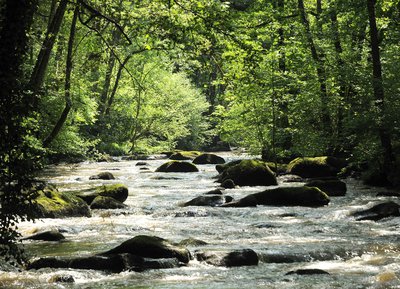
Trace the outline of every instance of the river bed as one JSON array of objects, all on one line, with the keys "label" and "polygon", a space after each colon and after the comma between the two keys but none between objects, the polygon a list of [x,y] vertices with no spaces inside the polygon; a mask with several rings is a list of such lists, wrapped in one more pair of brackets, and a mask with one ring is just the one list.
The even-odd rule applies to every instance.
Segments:
[{"label": "river bed", "polygon": [[[123,183],[129,187],[129,196],[126,202],[128,208],[116,210],[93,210],[91,218],[40,219],[33,223],[23,222],[19,227],[22,234],[27,235],[34,231],[55,228],[62,230],[67,241],[54,242],[24,241],[27,253],[33,256],[86,256],[108,250],[137,235],[153,235],[177,242],[190,237],[208,242],[206,246],[188,246],[189,251],[218,251],[251,248],[259,255],[260,261],[258,266],[230,268],[216,267],[193,260],[185,267],[139,272],[124,272],[117,274],[89,270],[45,269],[18,272],[0,271],[0,288],[16,289],[57,288],[115,289],[140,288],[319,288],[400,288],[400,218],[392,218],[377,222],[367,221],[356,222],[349,214],[384,200],[397,200],[392,197],[375,197],[379,189],[366,187],[354,179],[346,180],[348,191],[346,197],[331,197],[330,205],[320,208],[259,206],[255,208],[183,207],[179,205],[217,187],[214,177],[217,173],[214,165],[199,165],[200,173],[162,173],[154,172],[165,160],[155,159],[146,161],[148,170],[143,170],[135,164],[139,161],[123,161],[108,163],[83,163],[72,165],[60,165],[47,168],[42,177],[62,190],[74,190],[98,184]],[[225,194],[238,199],[248,194],[263,190],[267,187],[243,187],[225,190]],[[326,270],[331,275],[285,275],[288,271],[307,268]],[[89,176],[103,171],[112,172],[117,179],[110,181],[89,181]],[[54,275],[71,275],[76,282],[70,284],[50,282]],[[243,157],[225,153],[221,155],[228,161]],[[285,258],[292,262],[276,263]],[[280,186],[289,185],[280,182]]]}]

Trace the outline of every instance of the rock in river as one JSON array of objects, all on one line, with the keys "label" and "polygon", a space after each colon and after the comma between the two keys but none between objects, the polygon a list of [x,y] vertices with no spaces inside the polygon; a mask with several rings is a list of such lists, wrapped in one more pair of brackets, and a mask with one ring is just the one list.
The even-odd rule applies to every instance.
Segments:
[{"label": "rock in river", "polygon": [[289,173],[301,176],[303,178],[310,178],[331,177],[336,176],[339,171],[346,166],[346,161],[333,157],[323,156],[321,157],[311,157],[297,158],[290,162],[288,166],[288,171]]},{"label": "rock in river", "polygon": [[323,192],[319,189],[315,187],[305,187],[283,187],[274,189],[266,190],[262,192],[251,194],[237,201],[229,203],[223,204],[222,207],[244,207],[261,205],[278,206],[300,206],[315,207],[324,206],[328,204],[330,200],[328,196]]},{"label": "rock in river", "polygon": [[197,172],[199,171],[197,167],[193,164],[188,162],[180,161],[172,161],[165,163],[157,168],[156,172]]},{"label": "rock in river", "polygon": [[353,213],[352,216],[356,217],[356,220],[360,221],[363,220],[371,220],[376,221],[385,218],[392,217],[396,217],[400,216],[400,205],[394,202],[390,201],[386,202],[375,205],[371,208]]},{"label": "rock in river", "polygon": [[128,195],[128,189],[125,185],[121,184],[113,184],[111,185],[107,185],[99,186],[74,192],[75,195],[84,200],[87,204],[91,204],[96,197],[99,196],[110,197],[122,203],[127,199]]},{"label": "rock in river", "polygon": [[225,162],[225,160],[221,157],[217,155],[208,153],[204,153],[194,159],[193,162],[195,164],[224,164]]},{"label": "rock in river", "polygon": [[337,179],[328,179],[326,180],[313,180],[306,183],[305,186],[312,187],[316,187],[323,191],[324,192],[329,196],[345,196],[347,190],[346,183]]},{"label": "rock in river", "polygon": [[101,254],[103,256],[111,255],[116,254],[127,253],[143,257],[156,259],[159,258],[177,258],[180,262],[184,263],[188,263],[190,259],[190,253],[185,247],[177,246],[165,239],[159,237],[153,236],[140,235],[124,242],[115,248]]},{"label": "rock in river", "polygon": [[57,230],[49,230],[47,231],[39,232],[35,234],[22,238],[22,240],[33,240],[52,241],[60,241],[65,239],[64,235],[62,234]]},{"label": "rock in river", "polygon": [[89,177],[89,180],[100,180],[98,179],[105,180],[111,180],[115,179],[114,175],[112,173],[108,172],[101,172],[101,173]]},{"label": "rock in river", "polygon": [[211,265],[217,266],[230,267],[247,266],[251,266],[258,265],[259,259],[257,253],[250,249],[241,249],[243,250],[238,250],[230,252],[218,253],[208,253],[198,252],[196,255],[196,259],[199,261],[203,261]]},{"label": "rock in river", "polygon": [[210,206],[212,207],[219,206],[227,202],[232,202],[233,198],[229,196],[213,195],[215,196],[209,195],[205,196],[200,196],[193,199],[183,204],[183,206]]},{"label": "rock in river", "polygon": [[243,161],[229,163],[223,166],[217,167],[221,172],[218,181],[222,183],[223,182],[228,179],[231,179],[236,185],[243,186],[262,186],[277,185],[277,181],[275,175],[267,165],[263,161],[253,160],[241,160]]},{"label": "rock in river", "polygon": [[90,206],[91,209],[121,209],[126,207],[126,205],[120,202],[113,198],[109,197],[101,196],[97,196],[92,202]]},{"label": "rock in river", "polygon": [[74,217],[79,217],[83,216],[88,217],[91,215],[90,210],[86,202],[80,198],[71,193],[67,192],[59,192],[54,186],[49,186],[37,191],[38,194],[33,203],[35,206],[35,212],[38,218],[51,218]]}]

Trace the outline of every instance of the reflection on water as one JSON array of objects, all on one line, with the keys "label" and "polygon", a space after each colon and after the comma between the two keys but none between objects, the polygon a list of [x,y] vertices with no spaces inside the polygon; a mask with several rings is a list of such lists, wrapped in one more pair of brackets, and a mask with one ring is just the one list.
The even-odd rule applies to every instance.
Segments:
[{"label": "reflection on water", "polygon": [[[0,272],[0,288],[89,288],[93,289],[116,288],[318,288],[400,288],[400,250],[399,217],[374,223],[369,221],[357,222],[348,216],[350,212],[366,207],[380,200],[386,200],[390,197],[375,198],[376,190],[362,186],[353,180],[348,180],[348,194],[344,197],[332,198],[330,205],[322,208],[283,207],[230,208],[180,207],[179,204],[217,187],[214,177],[217,172],[212,165],[199,166],[201,172],[185,174],[174,173],[166,174],[153,172],[164,160],[147,160],[149,171],[143,171],[135,165],[138,161],[124,161],[112,163],[84,163],[77,165],[51,167],[43,176],[62,190],[73,190],[104,183],[123,183],[129,187],[128,208],[114,211],[94,211],[92,218],[42,219],[33,223],[23,223],[20,227],[21,232],[26,235],[35,230],[54,228],[62,229],[67,241],[56,243],[25,242],[27,251],[31,256],[82,256],[105,251],[138,234],[156,235],[177,242],[191,237],[205,241],[210,245],[200,247],[188,246],[191,251],[199,250],[214,251],[250,248],[258,252],[261,262],[258,267],[224,268],[215,267],[192,260],[187,267],[161,270],[151,270],[143,273],[127,272],[115,274],[86,270],[61,270],[47,269],[25,272]],[[289,271],[301,268],[316,268],[328,271],[330,275],[316,275],[312,276],[284,275]],[[263,187],[244,187],[224,191],[228,195],[237,198],[265,189]],[[110,181],[89,181],[89,176],[105,170],[112,172],[117,179]],[[51,282],[53,275],[73,275],[75,284],[58,284]],[[234,155],[223,155],[229,159],[234,159]]]}]

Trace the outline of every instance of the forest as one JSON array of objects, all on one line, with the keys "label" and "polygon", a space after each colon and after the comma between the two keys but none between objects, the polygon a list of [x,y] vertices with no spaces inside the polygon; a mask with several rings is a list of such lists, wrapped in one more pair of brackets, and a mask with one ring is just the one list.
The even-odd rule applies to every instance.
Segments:
[{"label": "forest", "polygon": [[361,178],[368,184],[397,188],[400,184],[399,172],[400,134],[400,0],[394,0],[166,0],[1,0],[0,8],[0,242],[8,253],[18,251],[15,242],[19,235],[13,227],[19,222],[32,219],[31,211],[32,197],[29,188],[36,173],[51,163],[96,161],[114,157],[147,155],[176,150],[220,151],[235,148],[274,163],[288,163],[296,157],[330,156],[347,159],[348,173]]}]

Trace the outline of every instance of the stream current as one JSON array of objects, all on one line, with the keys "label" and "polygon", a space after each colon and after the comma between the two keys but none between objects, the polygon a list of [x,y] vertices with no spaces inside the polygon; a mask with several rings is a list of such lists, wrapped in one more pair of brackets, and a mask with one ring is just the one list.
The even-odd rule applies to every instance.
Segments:
[{"label": "stream current", "polygon": [[[294,288],[298,289],[319,288],[400,288],[400,218],[392,218],[377,222],[369,221],[356,221],[349,214],[355,211],[367,208],[378,202],[390,200],[391,197],[376,197],[377,189],[365,187],[353,179],[346,180],[348,190],[345,197],[332,197],[329,205],[321,208],[260,206],[247,208],[183,207],[179,205],[218,187],[214,177],[218,174],[214,165],[199,165],[200,173],[159,173],[154,170],[167,160],[147,160],[149,170],[141,170],[136,161],[124,161],[109,163],[82,163],[74,165],[59,165],[48,168],[43,174],[42,178],[57,185],[60,190],[76,190],[99,184],[122,183],[129,187],[129,196],[126,202],[128,208],[117,210],[92,210],[92,218],[39,219],[34,223],[22,222],[18,228],[23,235],[28,235],[36,230],[61,229],[67,240],[62,242],[24,241],[26,252],[32,256],[86,256],[105,251],[137,235],[153,235],[177,242],[191,237],[209,243],[204,246],[187,246],[192,253],[198,250],[209,252],[249,248],[257,252],[261,261],[258,266],[229,268],[217,267],[193,260],[185,267],[113,274],[100,271],[64,269],[44,269],[18,272],[11,270],[0,269],[0,288],[19,289],[73,288],[96,289],[159,288]],[[225,190],[225,194],[238,199],[248,194],[263,190],[267,187],[242,187]],[[326,270],[331,275],[284,275],[289,271],[309,268]],[[103,171],[111,171],[117,179],[111,181],[89,180],[89,176]],[[54,275],[72,275],[75,283],[54,283],[50,281]],[[229,161],[244,157],[231,154],[219,154]],[[302,183],[284,183],[278,180],[280,186],[298,185]]]}]

